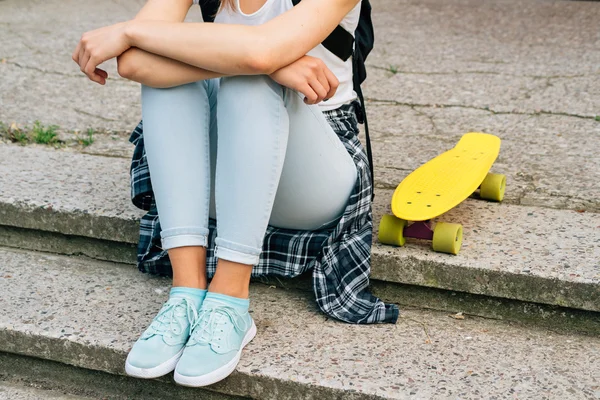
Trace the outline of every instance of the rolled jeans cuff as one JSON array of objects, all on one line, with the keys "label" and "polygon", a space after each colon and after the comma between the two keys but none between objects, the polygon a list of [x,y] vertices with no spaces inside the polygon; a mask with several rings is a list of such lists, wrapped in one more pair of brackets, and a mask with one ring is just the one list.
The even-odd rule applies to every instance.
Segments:
[{"label": "rolled jeans cuff", "polygon": [[162,247],[165,251],[174,248],[189,246],[198,246],[207,247],[209,228],[187,227],[181,227],[179,228],[173,228],[161,231]]},{"label": "rolled jeans cuff", "polygon": [[217,238],[215,241],[215,254],[217,258],[233,262],[250,265],[256,265],[259,263],[260,255],[262,249],[244,245]]}]

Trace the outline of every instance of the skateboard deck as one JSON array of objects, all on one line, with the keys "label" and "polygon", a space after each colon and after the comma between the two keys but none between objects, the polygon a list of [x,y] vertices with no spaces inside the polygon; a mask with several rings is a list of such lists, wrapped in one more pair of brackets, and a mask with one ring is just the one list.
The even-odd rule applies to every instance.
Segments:
[{"label": "skateboard deck", "polygon": [[393,195],[391,204],[393,214],[398,218],[409,221],[424,221],[432,219],[452,209],[476,191],[483,181],[499,154],[501,140],[496,136],[489,134],[472,132],[465,134],[454,148],[434,158],[411,173],[399,184]]}]

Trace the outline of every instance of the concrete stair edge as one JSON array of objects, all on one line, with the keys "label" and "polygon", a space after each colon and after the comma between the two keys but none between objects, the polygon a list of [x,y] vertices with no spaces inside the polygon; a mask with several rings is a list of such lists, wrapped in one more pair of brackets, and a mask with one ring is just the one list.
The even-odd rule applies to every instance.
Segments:
[{"label": "concrete stair edge", "polygon": [[[374,242],[372,250],[372,279],[383,281],[456,291],[592,311],[600,311],[600,282],[575,282],[548,276],[515,273],[508,271],[476,268],[461,265],[446,255],[433,260],[420,256],[429,249],[424,246],[416,252],[404,251]],[[92,215],[88,213],[78,213],[67,210],[35,208],[28,205],[7,204],[0,202],[0,245],[70,254],[85,253],[87,246],[91,257],[110,261],[135,263],[135,246],[139,232],[139,225],[137,220],[123,218]],[[33,247],[28,241],[27,236],[36,236],[38,240],[56,242],[51,245]],[[61,241],[46,233],[53,233],[65,238]],[[16,241],[16,231],[9,228],[17,228],[21,239]],[[86,243],[93,241],[93,246]]]},{"label": "concrete stair edge", "polygon": [[[596,311],[600,311],[600,244],[597,232],[597,214],[524,206],[497,204],[469,199],[443,216],[443,220],[462,223],[465,231],[463,249],[458,256],[432,253],[428,245],[411,240],[403,249],[380,245],[374,239],[372,272],[373,279],[491,296]],[[138,240],[139,228],[138,221],[143,212],[132,205],[129,196],[129,160],[69,152],[9,145],[0,147],[0,186],[4,189],[0,194],[0,245],[28,248],[27,233],[39,241],[50,241],[43,245],[31,243],[43,250],[76,255],[88,237],[95,244],[80,252],[97,258],[123,262],[133,262],[134,247]],[[379,218],[388,211],[392,190],[378,189],[374,205],[374,238],[377,234]]]},{"label": "concrete stair edge", "polygon": [[[424,311],[405,311],[397,325],[349,325],[327,319],[317,310],[311,295],[295,290],[274,289],[258,283],[251,288],[251,309],[260,333],[245,350],[237,371],[228,379],[208,389],[231,395],[263,399],[367,399],[404,398],[413,392],[422,398],[431,398],[441,394],[456,395],[464,390],[466,371],[477,372],[469,384],[470,389],[485,397],[500,394],[513,387],[524,397],[539,392],[552,383],[553,393],[559,396],[563,393],[573,399],[586,398],[597,382],[599,338],[569,333],[563,334],[490,320],[467,317],[463,320],[448,318],[447,314]],[[132,268],[124,266],[118,271],[107,263],[34,252],[0,250],[0,264],[4,273],[0,277],[0,289],[5,295],[6,302],[0,311],[0,351],[55,361],[79,367],[121,375],[125,357],[129,347],[152,318],[167,294],[169,280],[139,274]],[[536,379],[530,379],[528,372],[514,376],[510,371],[524,371],[529,368]],[[30,280],[34,273],[40,279]]]}]

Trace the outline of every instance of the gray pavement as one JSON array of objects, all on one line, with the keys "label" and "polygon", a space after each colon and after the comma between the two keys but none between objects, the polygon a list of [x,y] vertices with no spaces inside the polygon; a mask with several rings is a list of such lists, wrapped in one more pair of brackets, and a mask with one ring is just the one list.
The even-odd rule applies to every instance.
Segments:
[{"label": "gray pavement", "polygon": [[[436,398],[487,399],[498,398],[593,399],[600,398],[600,338],[552,332],[468,316],[464,319],[450,318],[447,313],[412,310],[405,310],[397,325],[357,326],[326,319],[317,309],[311,294],[257,284],[251,287],[251,311],[258,328],[258,335],[248,346],[235,373],[223,383],[211,386],[211,390],[262,399],[373,399]],[[0,250],[0,344],[0,350],[57,361],[84,368],[122,374],[125,356],[131,345],[165,299],[169,288],[169,281],[140,274],[132,267],[46,254]]]},{"label": "gray pavement", "polygon": [[[378,44],[369,60],[369,78],[365,86],[373,135],[376,169],[376,184],[386,198],[377,200],[378,213],[385,213],[390,191],[412,170],[454,144],[465,131],[486,131],[499,135],[504,143],[494,170],[508,174],[507,204],[592,212],[586,220],[593,221],[600,208],[600,121],[595,120],[600,111],[600,37],[596,22],[600,16],[600,5],[594,2],[509,0],[490,2],[472,0],[442,1],[378,0],[373,3]],[[26,2],[7,0],[0,3],[0,121],[24,125],[38,119],[45,124],[59,124],[63,131],[88,129],[115,130],[115,134],[97,134],[95,143],[85,148],[69,148],[73,151],[128,158],[132,152],[125,133],[135,125],[140,115],[138,85],[118,77],[113,61],[106,65],[112,77],[105,88],[87,81],[70,59],[70,53],[81,32],[131,17],[144,1],[80,2],[56,0]],[[108,207],[133,220],[139,215],[127,205],[115,210],[117,192],[106,189],[126,185],[108,181],[100,197],[91,194],[91,187],[103,179],[95,177],[95,171],[125,180],[126,162],[104,163],[98,160],[53,176],[86,187],[75,199],[57,193],[47,170],[27,173],[18,188],[34,203],[53,193],[63,209],[70,210],[70,201],[93,215]],[[590,253],[597,254],[597,227],[590,221],[574,239]],[[578,216],[571,213],[549,215],[536,225],[542,230],[560,223],[577,227]],[[551,250],[547,258],[536,258],[534,250],[528,254],[546,264],[582,264],[581,256],[566,262],[564,257],[555,260]],[[507,222],[502,230],[504,244],[525,239]],[[495,216],[481,220],[482,228],[495,230],[499,222],[487,225]],[[530,260],[516,263],[504,258],[509,267],[519,269]],[[10,164],[4,164],[6,180],[11,180]],[[63,159],[61,150],[49,159]],[[13,157],[26,158],[33,155],[26,152]],[[189,19],[199,19],[196,8]]]},{"label": "gray pavement", "polygon": [[[507,203],[600,212],[600,156],[596,149],[600,148],[600,59],[600,36],[597,25],[600,15],[600,5],[596,2],[536,0],[483,1],[479,0],[374,0],[373,4],[377,44],[368,61],[369,77],[365,85],[374,142],[377,186],[384,189],[395,187],[410,171],[440,152],[451,147],[466,131],[485,131],[499,135],[503,140],[501,155],[493,169],[508,174]],[[69,130],[84,131],[88,128],[126,132],[134,127],[140,117],[139,86],[117,76],[114,61],[106,64],[111,78],[105,88],[86,80],[69,57],[81,32],[132,17],[144,0],[106,2],[54,0],[4,0],[0,6],[0,121],[25,125],[37,120]],[[98,141],[84,151],[129,157],[130,151],[123,134],[118,144],[97,134]],[[189,19],[199,20],[198,10],[194,8]]]},{"label": "gray pavement", "polygon": [[[375,222],[388,210],[391,191],[411,170],[455,144],[464,131],[484,131],[501,136],[504,145],[493,170],[507,174],[509,187],[505,204],[489,204],[470,199],[442,219],[465,224],[464,250],[457,258],[433,253],[419,242],[400,249],[375,244],[373,252],[373,278],[389,281],[594,310],[598,310],[599,281],[600,141],[600,3],[556,0],[373,0],[377,44],[368,62],[369,78],[364,87],[372,131],[376,168]],[[355,327],[324,320],[308,293],[277,290],[258,285],[253,287],[253,309],[260,335],[250,344],[236,374],[215,389],[230,394],[263,398],[501,398],[600,399],[599,338],[556,333],[470,317],[465,320],[450,319],[446,313],[405,310],[397,326]],[[139,86],[117,76],[114,60],[105,64],[111,78],[105,88],[88,81],[69,57],[82,32],[132,17],[145,0],[27,0],[0,0],[0,122],[31,126],[34,120],[59,125],[62,139],[91,128],[97,131],[93,145],[52,149],[37,145],[22,147],[0,143],[0,225],[38,230],[47,251],[72,251],[88,238],[105,240],[92,256],[99,257],[124,243],[118,260],[130,260],[140,213],[128,201],[128,162],[132,149],[126,135],[140,119]],[[120,374],[127,349],[163,299],[169,283],[113,264],[41,254],[0,251],[0,350],[53,360],[80,367]],[[28,398],[28,390],[5,386],[0,389],[0,398],[8,393]],[[34,237],[12,228],[0,230],[0,236],[20,232],[24,241]],[[399,298],[394,289],[384,293],[392,301]],[[50,240],[43,231],[57,232]],[[198,19],[197,8],[189,19]]]},{"label": "gray pavement", "polygon": [[369,78],[365,86],[373,130],[377,185],[383,188],[393,188],[413,169],[454,144],[466,131],[485,131],[499,135],[504,142],[494,170],[508,174],[507,201],[515,204],[534,205],[599,212],[600,178],[600,122],[595,118],[600,112],[600,36],[597,22],[600,18],[600,5],[595,2],[560,1],[457,1],[417,0],[374,2],[378,43],[369,59]]},{"label": "gray pavement", "polygon": [[[508,174],[507,204],[527,207],[488,204],[470,200],[442,218],[465,224],[465,246],[458,258],[434,254],[425,246],[414,243],[403,249],[374,246],[374,277],[384,280],[596,310],[600,274],[597,213],[600,209],[600,122],[589,112],[590,104],[600,105],[596,82],[600,70],[597,28],[592,17],[600,14],[600,5],[586,2],[548,1],[379,1],[373,2],[378,43],[369,61],[369,78],[365,87],[373,135],[378,193],[375,205],[375,223],[387,211],[392,189],[414,168],[452,146],[465,131],[485,131],[499,134],[504,146],[493,170]],[[127,132],[139,121],[139,86],[118,77],[112,62],[107,66],[113,78],[105,88],[87,81],[70,59],[70,52],[82,31],[131,17],[144,1],[80,2],[57,0],[22,2],[7,0],[0,2],[0,70],[6,79],[0,80],[0,121],[29,124],[36,119],[61,126],[61,138],[72,136],[67,130],[93,128],[100,130],[91,146],[48,151],[47,146],[1,146],[1,209],[5,225],[135,244],[140,213],[128,200],[128,161],[133,147],[127,142]],[[551,86],[558,81],[568,97],[556,95]],[[546,82],[544,91],[538,91],[540,81]],[[111,158],[83,155],[78,152]]]},{"label": "gray pavement", "polygon": [[140,0],[108,2],[54,0],[50,1],[34,0],[25,2],[18,0],[8,0],[0,2],[0,60],[4,60],[0,65],[0,120],[9,122],[28,123],[38,119],[47,124],[56,124],[69,129],[79,129],[96,128],[122,130],[129,130],[140,116],[138,85],[117,77],[114,61],[106,64],[112,79],[105,89],[89,82],[71,59],[71,54],[81,34],[85,31],[133,17],[144,2]]}]

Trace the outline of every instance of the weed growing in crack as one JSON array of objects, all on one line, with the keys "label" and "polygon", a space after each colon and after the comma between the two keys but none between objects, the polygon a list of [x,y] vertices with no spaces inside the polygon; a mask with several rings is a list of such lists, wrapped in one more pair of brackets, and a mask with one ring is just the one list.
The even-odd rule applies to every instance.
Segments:
[{"label": "weed growing in crack", "polygon": [[22,145],[33,144],[33,143],[51,146],[57,148],[61,148],[68,146],[78,145],[84,147],[89,146],[95,142],[95,135],[102,132],[91,128],[87,129],[84,134],[77,131],[63,131],[67,135],[71,134],[74,136],[68,136],[65,140],[61,140],[59,136],[60,127],[56,125],[45,125],[37,119],[32,126],[25,126],[21,127],[15,123],[10,124],[0,121],[0,140],[7,140],[13,143],[17,143]]},{"label": "weed growing in crack", "polygon": [[18,129],[14,130],[11,130],[9,134],[9,138],[12,142],[16,142],[22,145],[25,145],[29,143],[30,139],[26,132],[24,132]]},{"label": "weed growing in crack", "polygon": [[398,69],[398,67],[394,65],[390,65],[389,67],[389,71],[393,74],[395,75],[396,74],[399,72]]},{"label": "weed growing in crack", "polygon": [[83,146],[86,147],[92,144],[93,144],[94,140],[93,136],[95,132],[93,128],[89,128],[86,132],[87,137],[81,137],[77,134],[77,143]]},{"label": "weed growing in crack", "polygon": [[55,125],[45,126],[39,121],[35,121],[34,125],[31,131],[34,142],[40,144],[55,144],[57,141],[57,135],[56,131],[59,127]]},{"label": "weed growing in crack", "polygon": [[10,126],[0,121],[0,137],[4,137],[14,143],[18,143],[22,145],[28,144],[30,142],[30,138],[27,132],[19,127],[14,123]]}]

